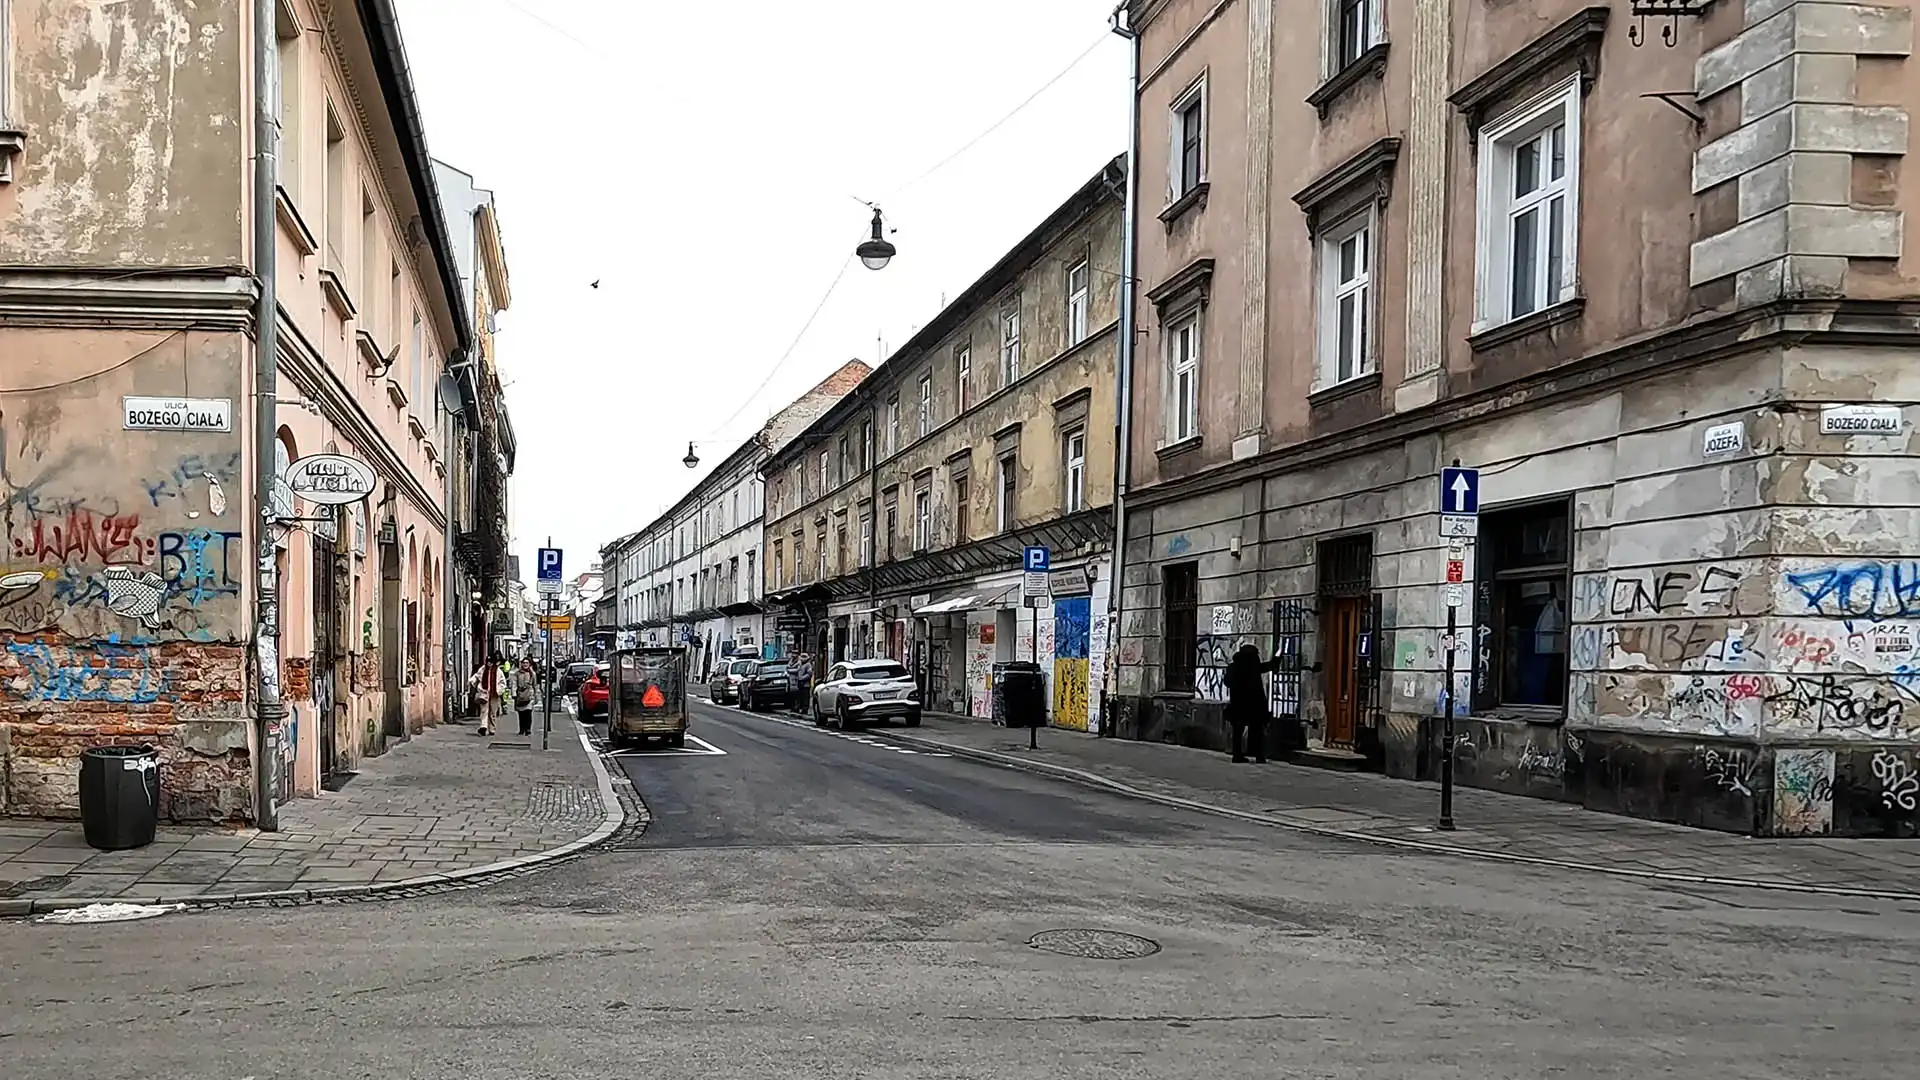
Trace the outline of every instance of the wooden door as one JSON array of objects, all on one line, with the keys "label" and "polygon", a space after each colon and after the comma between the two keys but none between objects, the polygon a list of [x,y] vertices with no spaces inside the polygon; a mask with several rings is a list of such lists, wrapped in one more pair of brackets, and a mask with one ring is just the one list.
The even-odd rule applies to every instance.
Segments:
[{"label": "wooden door", "polygon": [[1351,597],[1322,597],[1324,642],[1322,653],[1325,677],[1326,725],[1324,741],[1329,748],[1351,750],[1354,744],[1361,705],[1361,674],[1359,668],[1359,647],[1364,599]]}]

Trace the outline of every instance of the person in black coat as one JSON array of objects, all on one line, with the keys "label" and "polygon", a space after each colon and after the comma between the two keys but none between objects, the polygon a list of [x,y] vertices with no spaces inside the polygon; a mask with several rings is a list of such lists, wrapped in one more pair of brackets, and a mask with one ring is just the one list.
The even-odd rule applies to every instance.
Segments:
[{"label": "person in black coat", "polygon": [[1278,658],[1262,662],[1256,645],[1245,644],[1238,650],[1227,668],[1225,680],[1228,693],[1227,718],[1231,727],[1232,761],[1246,762],[1245,749],[1250,736],[1251,750],[1257,762],[1266,763],[1265,729],[1271,717],[1267,691],[1261,675],[1278,670]]}]

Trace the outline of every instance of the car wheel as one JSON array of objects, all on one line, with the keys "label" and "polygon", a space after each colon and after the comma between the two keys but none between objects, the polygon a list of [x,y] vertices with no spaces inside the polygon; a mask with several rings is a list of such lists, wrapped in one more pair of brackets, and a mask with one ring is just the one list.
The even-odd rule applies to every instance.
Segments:
[{"label": "car wheel", "polygon": [[821,711],[819,707],[817,698],[812,698],[810,702],[811,706],[809,710],[812,722],[815,726],[824,727],[826,724],[826,718]]},{"label": "car wheel", "polygon": [[906,726],[911,727],[918,727],[921,725],[922,715],[918,709],[907,713],[905,720]]},{"label": "car wheel", "polygon": [[685,745],[685,736],[683,732],[670,737],[669,741],[672,747],[677,748],[683,748]]},{"label": "car wheel", "polygon": [[738,706],[744,710],[751,711],[753,707],[752,703],[753,699],[751,692],[743,689]]},{"label": "car wheel", "polygon": [[843,697],[836,702],[837,724],[838,729],[844,732],[852,730],[854,725],[846,702]]}]

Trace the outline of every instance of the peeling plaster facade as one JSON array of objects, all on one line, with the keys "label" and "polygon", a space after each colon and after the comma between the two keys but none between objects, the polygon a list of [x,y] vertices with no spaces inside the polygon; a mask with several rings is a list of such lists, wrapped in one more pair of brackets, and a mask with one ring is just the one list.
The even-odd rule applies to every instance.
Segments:
[{"label": "peeling plaster facade", "polygon": [[[0,198],[0,520],[0,814],[68,816],[77,812],[77,753],[93,744],[148,741],[162,749],[162,817],[175,821],[251,820],[254,759],[249,671],[258,539],[251,519],[254,369],[249,258],[251,127],[250,7],[236,0],[140,0],[108,5],[8,0],[1,127],[21,135]],[[372,463],[381,479],[374,501],[338,514],[289,499],[276,508],[301,522],[278,528],[285,720],[277,769],[282,797],[317,793],[322,772],[340,770],[440,716],[438,604],[443,504],[441,432],[432,397],[439,364],[459,346],[460,298],[448,294],[433,243],[409,243],[410,221],[439,213],[405,157],[356,7],[338,0],[286,0],[281,11],[285,96],[278,294],[281,305],[279,438],[288,459],[330,450]],[[190,430],[131,430],[128,396],[215,402],[225,424]],[[375,379],[371,362],[404,344],[392,370]]]},{"label": "peeling plaster facade", "polygon": [[[1677,47],[1661,46],[1662,19],[1638,27],[1623,5],[1387,0],[1375,6],[1373,32],[1344,53],[1329,4],[1276,21],[1273,0],[1142,0],[1129,6],[1142,49],[1141,347],[1116,682],[1121,735],[1220,746],[1225,735],[1208,665],[1242,641],[1301,655],[1302,671],[1276,680],[1275,703],[1302,720],[1313,757],[1432,779],[1449,752],[1461,782],[1698,826],[1757,834],[1911,835],[1920,830],[1920,656],[1920,485],[1913,271],[1904,253],[1917,188],[1902,183],[1908,119],[1920,90],[1907,5],[1727,0],[1675,24]],[[1206,269],[1198,438],[1169,438],[1166,282]],[[1444,686],[1448,544],[1438,533],[1439,469],[1455,461],[1481,469],[1481,533],[1464,558],[1455,684]],[[1536,228],[1557,196],[1572,225],[1529,271],[1527,306],[1514,299],[1518,152],[1543,135]],[[1340,371],[1338,296],[1353,292],[1339,244],[1369,228],[1364,362]],[[1211,103],[1201,197],[1172,198],[1177,110],[1196,85]],[[1449,696],[1460,705],[1455,745],[1442,745],[1439,715]],[[1673,106],[1642,94],[1692,86]]]}]

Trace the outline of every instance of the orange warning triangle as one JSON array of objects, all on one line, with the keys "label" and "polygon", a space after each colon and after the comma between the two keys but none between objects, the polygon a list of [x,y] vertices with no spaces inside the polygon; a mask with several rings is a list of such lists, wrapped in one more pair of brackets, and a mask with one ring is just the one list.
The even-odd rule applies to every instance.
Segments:
[{"label": "orange warning triangle", "polygon": [[663,708],[666,702],[663,694],[657,685],[649,685],[642,698],[642,706],[648,708]]}]

